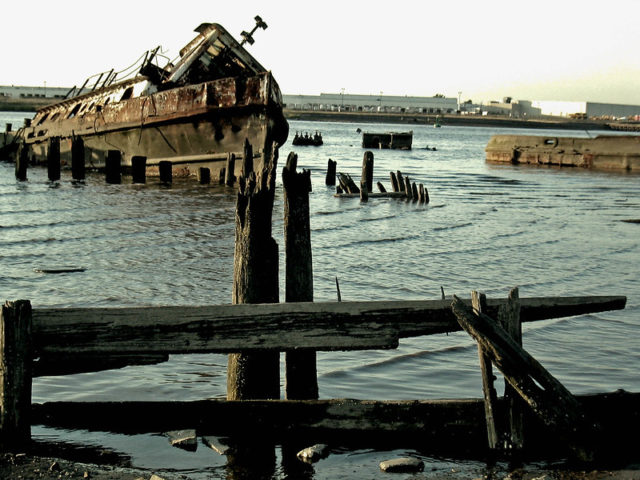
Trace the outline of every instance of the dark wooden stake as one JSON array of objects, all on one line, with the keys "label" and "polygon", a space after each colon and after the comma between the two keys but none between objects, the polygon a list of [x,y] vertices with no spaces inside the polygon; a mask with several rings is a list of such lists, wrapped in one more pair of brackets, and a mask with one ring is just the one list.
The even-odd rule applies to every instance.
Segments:
[{"label": "dark wooden stake", "polygon": [[413,197],[412,189],[411,184],[410,178],[408,176],[404,177],[405,188],[403,190],[406,194],[407,199],[412,199]]},{"label": "dark wooden stake", "polygon": [[576,398],[536,360],[520,346],[491,318],[481,313],[477,314],[458,298],[454,296],[452,309],[460,324],[482,347],[495,366],[501,371],[505,378],[531,408],[544,424],[553,429],[560,438],[565,440],[568,446],[580,460],[588,461],[593,459],[593,451],[588,447],[597,435],[598,427],[586,419]]},{"label": "dark wooden stake", "polygon": [[120,151],[116,150],[110,150],[107,152],[107,156],[105,160],[105,178],[107,183],[112,184],[121,184],[121,160],[122,156]]},{"label": "dark wooden stake", "polygon": [[[232,298],[233,304],[252,303],[275,303],[279,302],[278,267],[279,258],[277,244],[271,235],[277,159],[277,145],[270,149],[264,148],[262,169],[256,174],[251,171],[248,177],[240,176],[235,219],[234,276]],[[279,352],[266,351],[247,354],[235,353],[229,355],[227,377],[227,398],[230,400],[279,398]]]},{"label": "dark wooden stake", "polygon": [[367,186],[367,192],[371,192],[373,189],[373,181],[374,159],[374,154],[370,151],[366,151],[364,154],[362,168],[361,183]]},{"label": "dark wooden stake", "polygon": [[235,183],[235,154],[231,153],[227,153],[227,158],[225,170],[226,174],[225,180],[225,184],[230,187]]},{"label": "dark wooden stake", "polygon": [[144,156],[133,156],[131,160],[132,164],[132,182],[136,184],[142,184],[146,183],[146,164],[147,158]]},{"label": "dark wooden stake", "polygon": [[81,181],[85,179],[85,153],[84,142],[82,138],[78,136],[74,136],[72,140],[71,156],[72,172],[72,179]]},{"label": "dark wooden stake", "polygon": [[6,302],[2,307],[0,318],[0,449],[7,450],[23,448],[30,440],[30,425],[32,374],[32,347],[31,328],[32,314],[30,301],[24,300],[19,300],[14,302]]},{"label": "dark wooden stake", "polygon": [[387,193],[386,189],[383,184],[379,181],[377,182],[377,186],[380,192],[383,193]]},{"label": "dark wooden stake", "polygon": [[[284,227],[286,262],[286,302],[308,302],[313,301],[313,275],[309,207],[309,194],[311,190],[310,170],[304,170],[300,173],[296,173],[297,163],[297,154],[290,152],[282,174],[284,193]],[[315,350],[297,350],[286,352],[285,357],[286,376],[285,383],[285,399],[318,399],[318,392],[316,354]]]},{"label": "dark wooden stake", "polygon": [[419,200],[418,188],[415,182],[413,182],[412,185],[412,200],[415,202]]},{"label": "dark wooden stake", "polygon": [[368,190],[367,185],[365,181],[361,182],[360,194],[360,198],[361,202],[368,202]]},{"label": "dark wooden stake", "polygon": [[210,169],[206,167],[200,167],[198,170],[198,180],[200,184],[210,184],[211,182],[211,178]]},{"label": "dark wooden stake", "polygon": [[427,204],[431,201],[430,200],[429,194],[427,188],[428,187],[424,187],[424,203]]},{"label": "dark wooden stake", "polygon": [[[522,400],[512,386],[505,380],[504,396],[506,401],[509,416],[510,432],[506,443],[505,448],[515,453],[522,450],[524,446],[523,422],[524,408]],[[520,318],[520,308],[519,291],[517,287],[509,292],[507,303],[498,307],[498,320],[504,329],[519,346],[522,346],[522,330]]]},{"label": "dark wooden stake", "polygon": [[51,182],[60,180],[60,137],[51,137],[49,140],[49,147],[47,153],[47,161],[48,177]]},{"label": "dark wooden stake", "polygon": [[[495,450],[498,445],[498,436],[495,421],[495,416],[497,401],[497,394],[494,385],[495,378],[493,374],[491,361],[480,344],[478,344],[478,351],[482,380],[484,404],[487,431],[488,445],[491,450]],[[474,311],[478,314],[486,311],[487,307],[485,294],[476,291],[472,291],[472,306]]]},{"label": "dark wooden stake", "polygon": [[418,198],[418,202],[421,203],[425,203],[425,194],[424,185],[422,184],[419,185]]},{"label": "dark wooden stake", "polygon": [[16,160],[15,169],[15,176],[18,181],[27,181],[27,169],[29,161],[29,149],[25,143],[23,142],[20,148],[19,154]]},{"label": "dark wooden stake", "polygon": [[158,167],[159,165],[159,170],[160,182],[166,184],[172,184],[172,161],[164,160],[159,162]]},{"label": "dark wooden stake", "polygon": [[333,159],[329,159],[328,162],[327,171],[325,180],[325,184],[328,186],[335,186],[336,182],[336,174],[337,162],[332,160]]}]

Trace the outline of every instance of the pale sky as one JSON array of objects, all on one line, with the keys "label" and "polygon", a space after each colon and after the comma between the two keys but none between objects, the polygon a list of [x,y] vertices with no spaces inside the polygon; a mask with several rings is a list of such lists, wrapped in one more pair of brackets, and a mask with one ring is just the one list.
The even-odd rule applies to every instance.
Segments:
[{"label": "pale sky", "polygon": [[80,86],[89,75],[114,68],[119,71],[134,62],[144,51],[161,45],[171,59],[177,57],[179,49],[194,37],[193,29],[202,22],[218,22],[239,40],[241,31],[253,28],[255,14],[261,16],[269,28],[255,33],[255,44],[247,48],[261,64],[272,71],[284,94],[344,93],[431,96],[439,94],[477,102],[502,99],[586,101],[640,105],[640,0],[576,1],[420,0],[366,1],[192,0],[171,1],[109,0],[104,2],[68,0],[4,1],[0,7],[0,42],[1,48],[0,85]]}]

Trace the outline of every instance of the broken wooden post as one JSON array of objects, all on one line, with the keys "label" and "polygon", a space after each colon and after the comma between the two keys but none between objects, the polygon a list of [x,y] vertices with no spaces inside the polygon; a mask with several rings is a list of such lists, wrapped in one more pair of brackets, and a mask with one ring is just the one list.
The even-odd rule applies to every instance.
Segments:
[{"label": "broken wooden post", "polygon": [[390,172],[390,179],[393,193],[394,192],[399,192],[399,190],[398,181],[394,172]]},{"label": "broken wooden post", "polygon": [[424,186],[425,185],[421,184],[419,185],[418,196],[418,202],[421,203],[425,203],[425,198],[426,200]]},{"label": "broken wooden post", "polygon": [[383,184],[379,181],[377,182],[377,186],[378,188],[380,193],[387,193],[386,189]]},{"label": "broken wooden post", "polygon": [[221,185],[225,184],[226,173],[226,169],[227,168],[223,167],[219,170],[218,179],[218,184]]},{"label": "broken wooden post", "polygon": [[206,167],[199,167],[197,175],[199,183],[204,185],[206,184],[210,184],[211,182],[211,178],[210,169]]},{"label": "broken wooden post", "polygon": [[350,175],[342,173],[338,173],[338,179],[340,186],[344,192],[349,193],[355,194],[359,194],[360,190],[350,176]]},{"label": "broken wooden post", "polygon": [[107,183],[112,184],[121,184],[121,158],[122,156],[120,150],[108,150],[106,159],[105,160],[105,179]]},{"label": "broken wooden post", "polygon": [[427,188],[428,187],[424,187],[424,203],[427,204],[431,201],[430,200],[429,194]]},{"label": "broken wooden post", "polygon": [[60,137],[50,137],[47,154],[47,166],[48,176],[49,180],[53,182],[60,180]]},{"label": "broken wooden post", "polygon": [[558,435],[565,440],[572,451],[580,460],[593,460],[593,454],[590,444],[597,429],[596,425],[588,423],[575,397],[537,361],[511,338],[493,319],[481,313],[477,314],[454,294],[452,305],[452,309],[461,327],[469,333],[482,347],[495,366],[501,371],[505,378],[531,408],[544,424],[555,430]]},{"label": "broken wooden post", "polygon": [[226,172],[225,185],[230,187],[234,185],[235,179],[235,154],[231,153],[228,153],[227,156],[225,171]]},{"label": "broken wooden post", "polygon": [[[235,219],[234,274],[232,300],[233,304],[252,303],[275,303],[279,302],[278,283],[278,245],[271,236],[277,157],[277,146],[264,150],[262,168],[256,173],[251,171],[247,177],[240,176]],[[242,353],[229,354],[227,377],[227,398],[230,400],[279,398],[279,351],[262,351],[248,354]]]},{"label": "broken wooden post", "polygon": [[32,345],[31,330],[32,314],[31,305],[28,300],[18,300],[14,302],[7,302],[2,306],[0,318],[0,449],[4,450],[24,447],[30,440],[30,423],[32,379]]},{"label": "broken wooden post", "polygon": [[73,136],[72,141],[71,153],[72,175],[72,179],[81,181],[85,179],[85,153],[84,142],[82,137],[77,136]]},{"label": "broken wooden post", "polygon": [[[517,452],[522,450],[524,446],[523,425],[523,405],[522,400],[510,384],[505,380],[504,396],[509,418],[509,422],[510,430],[505,447],[506,449]],[[509,293],[506,304],[498,306],[498,320],[504,329],[519,346],[522,346],[522,330],[520,318],[520,308],[519,291],[516,286]]]},{"label": "broken wooden post", "polygon": [[415,202],[417,202],[419,198],[417,186],[415,182],[413,182],[412,185],[412,200]]},{"label": "broken wooden post", "polygon": [[327,171],[325,180],[325,184],[328,186],[335,186],[336,182],[336,172],[337,162],[332,160],[333,159],[329,159],[328,162]]},{"label": "broken wooden post", "polygon": [[361,182],[362,184],[366,185],[367,192],[371,192],[373,189],[373,181],[374,159],[374,154],[370,151],[366,151],[364,154],[362,167]]},{"label": "broken wooden post", "polygon": [[167,160],[163,160],[158,163],[159,169],[160,182],[164,184],[171,184],[173,179],[172,174],[172,162]]},{"label": "broken wooden post", "polygon": [[135,184],[142,184],[146,183],[146,163],[147,159],[146,156],[133,156],[131,160],[132,166],[132,182]]},{"label": "broken wooden post", "polygon": [[[245,139],[244,147],[243,152],[243,161],[242,165],[241,174],[246,180],[254,169],[253,162],[253,148],[248,139]],[[268,163],[263,151],[263,164]]]},{"label": "broken wooden post", "polygon": [[17,157],[15,167],[15,176],[18,181],[27,181],[27,169],[29,161],[29,147],[23,142],[20,147],[19,155]]},{"label": "broken wooden post", "polygon": [[[283,169],[282,174],[284,193],[284,231],[286,259],[286,278],[285,282],[286,288],[285,296],[286,302],[308,302],[313,301],[313,276],[309,205],[309,194],[311,190],[310,170],[304,170],[300,173],[296,173],[297,163],[297,155],[291,151],[288,157],[286,165]],[[316,354],[315,350],[293,350],[285,353],[285,367],[286,371],[285,386],[285,399],[318,399],[318,392]]]},{"label": "broken wooden post", "polygon": [[[485,352],[483,347],[478,343],[478,353],[482,379],[483,394],[485,415],[487,430],[488,445],[491,450],[495,450],[498,445],[498,438],[497,429],[495,423],[495,416],[497,401],[497,394],[494,385],[495,378],[493,374],[491,361]],[[486,295],[476,291],[472,291],[471,297],[473,310],[478,314],[486,311]]]}]

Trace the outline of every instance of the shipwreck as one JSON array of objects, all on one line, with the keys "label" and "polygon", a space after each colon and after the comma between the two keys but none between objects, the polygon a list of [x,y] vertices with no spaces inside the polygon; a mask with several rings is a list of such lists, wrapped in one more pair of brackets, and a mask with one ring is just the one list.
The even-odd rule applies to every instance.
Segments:
[{"label": "shipwreck", "polygon": [[591,169],[609,170],[640,171],[640,136],[634,135],[601,135],[594,138],[561,137],[549,136],[502,135],[493,135],[485,148],[487,162],[519,164],[544,165],[568,167],[579,167]]},{"label": "shipwreck", "polygon": [[74,87],[63,101],[41,108],[11,139],[14,157],[18,155],[17,146],[28,149],[30,164],[46,164],[51,141],[59,142],[61,165],[71,165],[72,145],[79,138],[84,145],[84,162],[87,168],[103,169],[109,150],[120,150],[123,170],[131,167],[133,157],[145,157],[147,175],[158,175],[160,161],[171,162],[174,176],[196,175],[199,167],[209,168],[212,176],[220,173],[230,153],[241,159],[245,140],[255,147],[256,167],[260,165],[260,152],[274,141],[282,145],[288,137],[288,124],[282,112],[282,94],[272,74],[245,50],[244,43],[254,44],[253,35],[257,29],[267,27],[260,17],[255,17],[256,24],[251,32],[242,32],[243,40],[240,44],[220,24],[204,23],[196,28],[197,36],[180,51],[179,59],[160,67],[159,47],[144,54],[132,78],[119,80],[113,70],[92,77],[79,88]]},{"label": "shipwreck", "polygon": [[362,132],[362,148],[396,149],[407,150],[411,150],[412,146],[413,131],[407,132],[388,132],[384,133],[368,132]]}]

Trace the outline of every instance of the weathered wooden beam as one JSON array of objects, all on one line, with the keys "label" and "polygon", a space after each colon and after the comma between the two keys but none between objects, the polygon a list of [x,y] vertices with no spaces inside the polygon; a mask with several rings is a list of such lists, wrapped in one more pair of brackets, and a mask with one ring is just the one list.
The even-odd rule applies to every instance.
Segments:
[{"label": "weathered wooden beam", "polygon": [[[449,332],[461,330],[448,300],[378,302],[304,302],[280,304],[255,304],[190,307],[83,308],[33,309],[33,333],[36,355],[72,355],[76,353],[170,353],[225,352],[266,348],[282,351],[304,348],[323,350],[343,350],[375,348],[395,348],[400,338]],[[525,322],[622,309],[626,303],[625,296],[595,296],[589,297],[521,298],[521,320]],[[507,299],[487,299],[487,311],[490,316],[497,316],[497,310]]]},{"label": "weathered wooden beam", "polygon": [[[498,436],[495,418],[495,413],[497,401],[497,393],[494,386],[494,378],[491,361],[481,344],[478,344],[478,353],[482,380],[484,404],[486,423],[488,445],[491,450],[495,450],[498,445]],[[472,291],[472,308],[477,313],[482,313],[486,308],[486,295],[477,291]]]},{"label": "weathered wooden beam", "polygon": [[[253,437],[257,434],[268,440],[285,440],[297,437],[309,442],[367,445],[387,444],[392,447],[406,446],[419,447],[423,452],[446,453],[461,457],[475,457],[486,454],[483,401],[479,399],[384,401],[334,399],[330,400],[250,400],[240,401],[208,400],[188,402],[52,402],[32,405],[32,423],[62,428],[84,429],[126,433],[150,433],[195,428],[198,435],[231,436],[235,438]],[[586,413],[603,427],[603,436],[594,439],[594,447],[603,458],[615,455],[637,455],[637,445],[629,440],[640,428],[640,393],[619,392],[580,396],[577,399]],[[566,454],[566,448],[555,438],[550,438],[546,427],[530,412],[526,412],[527,430],[526,454],[531,455],[550,455],[560,458]],[[498,400],[498,413],[504,414],[504,403]]]},{"label": "weathered wooden beam", "polygon": [[[398,198],[405,199],[407,195],[403,192],[368,192],[368,198]],[[342,198],[360,198],[362,194],[358,193],[336,193],[333,197]]]},{"label": "weathered wooden beam", "polygon": [[325,184],[328,186],[335,186],[336,182],[336,172],[337,162],[332,160],[333,159],[329,159],[328,161],[326,177],[325,178]]},{"label": "weathered wooden beam", "polygon": [[573,395],[538,362],[511,338],[493,319],[482,313],[475,312],[454,295],[452,309],[461,325],[478,343],[493,363],[541,420],[555,431],[559,436],[564,437],[575,454],[582,460],[591,460],[594,454],[587,445],[589,438],[596,430],[595,426],[587,420]]}]

